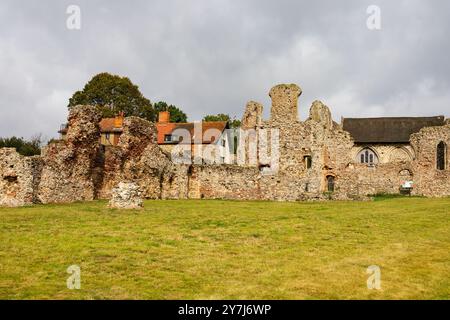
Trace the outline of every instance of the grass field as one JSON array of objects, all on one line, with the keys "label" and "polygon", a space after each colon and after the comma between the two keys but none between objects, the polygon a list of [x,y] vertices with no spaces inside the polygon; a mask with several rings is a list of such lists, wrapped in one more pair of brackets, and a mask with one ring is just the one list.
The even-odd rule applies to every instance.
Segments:
[{"label": "grass field", "polygon": [[[450,299],[450,199],[394,198],[370,202],[341,202],[307,203],[216,201],[146,201],[144,211],[125,211],[106,209],[106,202],[99,201],[66,205],[40,205],[22,208],[0,208],[0,298],[5,299],[314,299]],[[81,267],[81,290],[69,290],[66,285],[67,269],[73,263]],[[371,265],[378,265],[381,269],[381,290],[368,290],[366,268]]]}]

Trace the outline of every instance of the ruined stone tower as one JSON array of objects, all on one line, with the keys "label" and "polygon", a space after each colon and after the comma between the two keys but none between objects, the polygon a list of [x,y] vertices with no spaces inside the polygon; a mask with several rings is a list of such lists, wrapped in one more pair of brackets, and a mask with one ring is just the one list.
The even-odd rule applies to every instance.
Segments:
[{"label": "ruined stone tower", "polygon": [[273,124],[285,124],[294,123],[298,121],[298,106],[297,108],[298,98],[302,92],[301,88],[295,84],[280,84],[270,89],[269,95],[272,99],[271,116],[271,120]]}]

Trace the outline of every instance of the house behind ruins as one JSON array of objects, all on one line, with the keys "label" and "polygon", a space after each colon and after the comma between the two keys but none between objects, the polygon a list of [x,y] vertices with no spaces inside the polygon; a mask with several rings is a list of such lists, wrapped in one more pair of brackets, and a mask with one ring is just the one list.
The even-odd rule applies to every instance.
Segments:
[{"label": "house behind ruins", "polygon": [[[200,137],[197,140],[195,129],[199,123],[176,123],[170,122],[170,115],[168,111],[161,111],[156,124],[157,136],[157,144],[164,150],[170,153],[177,144],[186,144],[190,145],[192,158],[196,154],[201,154],[199,163],[206,163],[215,162],[231,164],[232,158],[233,146],[230,140],[233,133],[229,128],[228,122],[224,121],[210,122],[201,121],[200,131],[196,134]],[[102,118],[99,124],[100,130],[100,144],[103,146],[118,146],[121,134],[123,133],[124,113],[122,112],[113,118]],[[217,154],[207,155],[195,150],[211,144],[216,145]],[[68,123],[62,124],[58,132],[62,140],[67,139]],[[187,132],[189,137],[182,136]]]},{"label": "house behind ruins", "polygon": [[159,145],[157,124],[133,117],[121,119],[120,134],[113,144],[102,143],[101,119],[95,108],[88,106],[76,106],[70,111],[65,139],[47,146],[39,157],[22,157],[13,149],[0,149],[0,205],[13,206],[41,203],[66,202],[110,198],[112,189],[122,182],[134,182],[138,184],[144,197],[151,199],[210,199],[214,198],[233,199],[280,200],[362,199],[378,193],[398,193],[405,182],[412,182],[412,194],[439,197],[450,195],[450,172],[449,165],[450,121],[442,116],[422,118],[371,118],[362,119],[346,118],[339,124],[333,121],[329,108],[320,101],[314,101],[310,108],[309,117],[303,121],[298,120],[298,100],[302,90],[295,84],[281,84],[272,88],[269,94],[272,100],[270,119],[264,120],[262,116],[263,105],[252,101],[247,104],[243,117],[238,153],[242,161],[234,164],[190,164],[174,162],[170,150]]}]

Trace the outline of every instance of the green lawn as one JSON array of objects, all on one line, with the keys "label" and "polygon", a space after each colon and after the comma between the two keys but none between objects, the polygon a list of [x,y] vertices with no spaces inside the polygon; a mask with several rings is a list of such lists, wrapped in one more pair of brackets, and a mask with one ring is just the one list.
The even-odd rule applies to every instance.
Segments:
[{"label": "green lawn", "polygon": [[[305,203],[216,201],[145,201],[145,210],[135,211],[108,210],[106,202],[99,201],[66,205],[43,205],[21,208],[0,208],[0,298],[5,299],[355,299],[450,299],[450,199],[394,198],[370,202],[329,202]],[[74,264],[81,266],[81,290],[70,290],[66,288],[67,268]],[[381,290],[368,290],[366,283],[367,277],[366,270],[369,265],[378,265],[381,269]]]}]

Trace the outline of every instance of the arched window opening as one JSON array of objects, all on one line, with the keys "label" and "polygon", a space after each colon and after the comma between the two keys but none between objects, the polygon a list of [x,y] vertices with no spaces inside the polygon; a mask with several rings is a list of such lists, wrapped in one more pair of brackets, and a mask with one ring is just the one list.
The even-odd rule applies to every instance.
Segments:
[{"label": "arched window opening", "polygon": [[327,181],[327,191],[330,192],[334,192],[335,184],[335,178],[332,176],[328,176],[326,177]]},{"label": "arched window opening", "polygon": [[360,163],[367,164],[369,165],[378,163],[378,158],[374,151],[369,148],[364,148],[358,153],[357,158]]},{"label": "arched window opening", "polygon": [[438,144],[437,149],[437,169],[440,170],[445,170],[446,168],[446,144],[442,141]]}]

